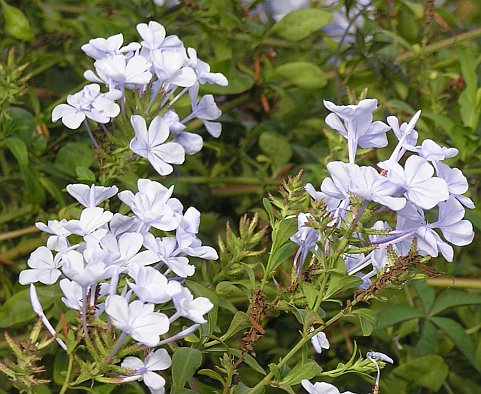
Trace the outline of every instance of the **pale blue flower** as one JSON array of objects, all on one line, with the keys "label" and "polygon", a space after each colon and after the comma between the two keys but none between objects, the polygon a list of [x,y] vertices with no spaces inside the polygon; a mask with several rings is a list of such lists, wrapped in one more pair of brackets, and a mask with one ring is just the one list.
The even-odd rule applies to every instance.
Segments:
[{"label": "pale blue flower", "polygon": [[185,152],[183,146],[175,142],[165,142],[169,135],[169,124],[159,116],[155,117],[150,124],[148,130],[144,118],[139,115],[131,115],[131,123],[135,132],[135,136],[130,143],[130,149],[135,153],[142,157],[146,158],[160,175],[168,175],[173,171],[173,167],[169,164],[182,164],[185,159]]},{"label": "pale blue flower", "polygon": [[64,125],[71,129],[76,129],[88,118],[103,124],[108,123],[120,113],[120,106],[113,101],[120,98],[122,95],[121,91],[112,89],[107,93],[101,93],[99,84],[88,84],[80,92],[67,96],[67,104],[61,104],[56,106],[52,112],[52,121],[55,122],[61,118]]}]

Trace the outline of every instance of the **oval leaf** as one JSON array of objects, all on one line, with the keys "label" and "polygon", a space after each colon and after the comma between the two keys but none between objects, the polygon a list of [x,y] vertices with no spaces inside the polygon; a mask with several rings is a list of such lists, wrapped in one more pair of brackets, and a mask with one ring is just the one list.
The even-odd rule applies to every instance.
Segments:
[{"label": "oval leaf", "polygon": [[299,41],[328,24],[331,18],[331,14],[323,10],[317,9],[309,8],[294,11],[289,13],[273,26],[270,33],[274,33],[283,38],[290,41]]},{"label": "oval leaf", "polygon": [[280,66],[274,71],[273,76],[275,78],[282,78],[301,88],[308,89],[315,89],[320,88],[326,85],[327,80],[322,70],[315,64],[308,62],[292,62]]},{"label": "oval leaf", "polygon": [[184,388],[184,386],[188,379],[192,377],[201,365],[202,361],[202,353],[197,349],[185,347],[177,349],[174,353],[172,359],[172,378],[173,382],[172,387],[172,393],[176,392]]},{"label": "oval leaf", "polygon": [[4,1],[2,0],[1,3],[3,14],[5,21],[5,30],[14,37],[21,40],[28,41],[33,40],[34,36],[31,29],[30,24],[28,20],[25,16],[19,9],[9,5]]}]

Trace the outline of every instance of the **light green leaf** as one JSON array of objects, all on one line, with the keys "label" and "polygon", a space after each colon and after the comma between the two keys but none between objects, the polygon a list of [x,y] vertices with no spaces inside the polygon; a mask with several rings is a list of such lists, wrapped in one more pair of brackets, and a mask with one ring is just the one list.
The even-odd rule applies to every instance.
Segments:
[{"label": "light green leaf", "polygon": [[261,134],[259,138],[259,146],[264,153],[271,159],[274,168],[278,168],[287,163],[288,163],[292,156],[292,148],[287,138],[281,134],[274,131],[266,131]]},{"label": "light green leaf", "polygon": [[308,89],[317,89],[323,87],[327,84],[327,80],[323,71],[315,64],[308,62],[301,61],[299,62],[295,62],[284,64],[276,68],[272,76],[273,79],[284,79],[301,88]]},{"label": "light green leaf", "polygon": [[188,379],[192,377],[201,365],[202,361],[202,352],[197,349],[185,347],[177,348],[177,349],[174,353],[172,359],[172,378],[173,382],[171,391],[174,393],[183,388]]},{"label": "light green leaf", "polygon": [[79,166],[80,167],[76,167],[76,171],[77,179],[80,181],[85,181],[95,183],[96,179],[95,173],[88,168]]},{"label": "light green leaf", "polygon": [[32,31],[28,20],[25,16],[19,9],[12,6],[8,5],[5,1],[1,0],[1,4],[2,8],[3,16],[5,20],[5,30],[14,37],[21,40],[28,41],[33,40],[34,36]]},{"label": "light green leaf", "polygon": [[311,379],[321,373],[322,369],[315,361],[311,360],[307,360],[304,364],[301,360],[280,382],[280,384],[287,385],[295,385],[300,383],[304,379]]},{"label": "light green leaf", "polygon": [[414,359],[396,368],[392,372],[393,374],[406,380],[428,389],[435,391],[439,390],[449,373],[449,368],[445,361],[438,355],[430,355]]},{"label": "light green leaf", "polygon": [[305,9],[292,11],[275,24],[270,31],[270,33],[274,33],[283,38],[290,41],[299,41],[328,24],[331,18],[331,14],[323,10],[311,8]]},{"label": "light green leaf", "polygon": [[351,314],[358,316],[360,321],[361,328],[364,336],[368,336],[372,333],[373,329],[376,325],[377,319],[376,313],[372,310],[367,308],[359,308],[361,309],[354,310]]}]

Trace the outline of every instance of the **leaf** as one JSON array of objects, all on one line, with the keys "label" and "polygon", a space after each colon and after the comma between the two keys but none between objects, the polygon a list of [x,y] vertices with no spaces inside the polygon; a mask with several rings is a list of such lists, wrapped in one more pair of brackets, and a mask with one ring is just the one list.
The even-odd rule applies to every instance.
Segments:
[{"label": "leaf", "polygon": [[25,168],[28,164],[28,150],[27,146],[24,141],[17,137],[10,137],[5,140],[7,146],[16,159],[19,164],[21,168]]},{"label": "leaf", "polygon": [[76,167],[76,175],[78,180],[81,181],[86,181],[90,182],[95,183],[96,180],[95,173],[88,168],[79,166],[80,167]]},{"label": "leaf", "polygon": [[5,30],[14,37],[21,40],[28,41],[33,40],[34,36],[32,31],[28,20],[25,16],[19,9],[12,6],[8,5],[5,1],[1,0],[1,4],[3,13],[3,16],[5,20]]},{"label": "leaf", "polygon": [[362,279],[356,276],[349,276],[346,274],[332,273],[329,277],[329,284],[326,292],[324,297],[327,299],[338,293],[349,289],[358,287],[362,283]]},{"label": "leaf", "polygon": [[210,377],[210,378],[218,381],[223,385],[225,385],[225,381],[220,374],[210,369],[202,369],[198,371],[199,376],[200,375],[202,375]]},{"label": "leaf", "polygon": [[276,68],[272,76],[274,79],[284,79],[301,88],[308,89],[317,89],[323,87],[327,84],[327,80],[323,71],[315,64],[308,62],[301,61],[299,62],[286,63]]},{"label": "leaf", "polygon": [[303,282],[302,285],[302,291],[307,301],[309,309],[312,309],[316,301],[318,292],[315,287],[311,283],[307,282]]},{"label": "leaf", "polygon": [[250,321],[247,314],[245,312],[239,311],[237,312],[236,312],[231,322],[229,327],[225,333],[226,334],[222,335],[222,340],[224,341],[228,339],[234,335],[238,332],[247,328],[250,327]]},{"label": "leaf", "polygon": [[[12,327],[16,325],[24,324],[34,319],[36,315],[32,308],[30,300],[30,289],[25,289],[18,292],[8,299],[0,308],[0,328]],[[44,311],[52,305],[59,297],[59,290],[52,286],[45,287],[37,287],[37,293]]]},{"label": "leaf", "polygon": [[448,335],[449,338],[453,341],[456,346],[466,357],[475,368],[477,368],[475,347],[473,342],[469,336],[465,332],[463,327],[457,322],[451,319],[442,317],[434,317],[430,320]]},{"label": "leaf", "polygon": [[449,372],[449,368],[445,361],[438,355],[427,355],[429,356],[420,357],[409,361],[396,368],[392,372],[393,374],[430,390],[436,391],[440,389],[447,377]]},{"label": "leaf", "polygon": [[[246,385],[242,382],[240,382],[235,389],[234,394],[249,394],[251,389],[251,388]],[[260,392],[262,394],[264,393],[264,388],[262,388]]]},{"label": "leaf", "polygon": [[289,162],[292,156],[292,148],[287,138],[281,134],[274,131],[265,131],[260,135],[259,140],[259,146],[264,153],[271,159],[274,168],[278,168]]},{"label": "leaf", "polygon": [[431,287],[423,280],[417,280],[412,282],[412,286],[416,293],[425,313],[427,313],[431,307],[434,301],[435,297],[435,290]]},{"label": "leaf", "polygon": [[278,224],[278,228],[274,232],[272,238],[273,238],[272,251],[274,252],[284,244],[297,230],[297,218],[290,218],[281,220]]},{"label": "leaf", "polygon": [[323,10],[311,8],[306,9],[296,10],[289,13],[273,26],[269,33],[274,33],[283,38],[290,41],[299,41],[328,24],[331,18],[331,14]]},{"label": "leaf", "polygon": [[180,347],[174,353],[172,359],[172,392],[182,389],[189,378],[193,376],[198,368],[201,366],[202,360],[202,352],[197,349],[185,347]]},{"label": "leaf", "polygon": [[471,294],[463,291],[457,290],[448,289],[440,294],[437,298],[435,302],[430,311],[430,315],[432,316],[455,306],[467,305],[476,304],[481,304],[481,295],[477,294]]},{"label": "leaf", "polygon": [[275,252],[271,260],[270,261],[269,268],[269,272],[272,272],[276,270],[286,259],[292,255],[295,248],[295,245],[292,243],[289,243],[285,244]]},{"label": "leaf", "polygon": [[[266,372],[255,359],[254,357],[247,353],[245,353],[244,356],[244,362],[251,368],[255,371],[263,375],[264,375],[268,374]],[[228,351],[235,356],[239,358],[243,355],[242,354],[241,350],[233,348],[229,348]]]},{"label": "leaf", "polygon": [[322,372],[322,368],[313,360],[308,360],[304,364],[301,360],[284,378],[281,379],[280,384],[289,385],[295,385],[300,383],[304,379],[311,379],[317,375]]},{"label": "leaf", "polygon": [[57,154],[55,161],[55,165],[63,172],[73,177],[77,176],[76,168],[81,167],[88,168],[95,163],[95,157],[89,145],[77,142],[69,142],[62,146]]},{"label": "leaf", "polygon": [[45,199],[45,192],[40,182],[40,176],[38,172],[35,167],[31,166],[27,166],[21,170],[22,179],[25,185],[25,193],[27,200],[35,204],[41,204]]},{"label": "leaf", "polygon": [[392,326],[401,322],[405,321],[425,317],[422,311],[416,308],[407,305],[399,304],[391,305],[378,313],[377,318],[377,322],[376,329],[381,329]]},{"label": "leaf", "polygon": [[428,320],[424,320],[422,326],[422,332],[420,338],[415,347],[416,354],[421,356],[428,354],[433,353],[436,344],[438,340],[437,328],[432,322]]},{"label": "leaf", "polygon": [[376,312],[370,309],[366,308],[360,308],[352,312],[353,315],[357,315],[359,318],[362,331],[364,336],[370,336],[376,324],[377,320]]},{"label": "leaf", "polygon": [[235,66],[231,59],[228,59],[218,63],[211,64],[211,72],[219,72],[224,74],[228,80],[228,86],[224,87],[213,84],[206,84],[201,86],[201,93],[220,94],[240,94],[252,88],[254,84],[254,78],[250,75],[240,72]]}]

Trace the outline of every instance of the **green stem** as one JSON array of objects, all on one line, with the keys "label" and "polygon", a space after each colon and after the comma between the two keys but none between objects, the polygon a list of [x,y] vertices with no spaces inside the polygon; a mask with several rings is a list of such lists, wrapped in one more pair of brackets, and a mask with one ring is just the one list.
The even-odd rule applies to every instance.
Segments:
[{"label": "green stem", "polygon": [[62,387],[60,392],[58,393],[61,394],[65,394],[70,384],[71,376],[73,368],[73,354],[69,353],[69,358],[67,370],[65,380]]},{"label": "green stem", "polygon": [[[281,368],[288,363],[291,358],[314,336],[328,327],[343,317],[351,311],[351,308],[361,301],[364,297],[364,293],[361,293],[350,303],[343,309],[325,323],[320,326],[302,338],[277,365],[278,368]],[[264,386],[268,384],[273,377],[274,376],[273,372],[270,372],[253,388],[249,391],[249,394],[253,394],[260,393]]]},{"label": "green stem", "polygon": [[1,234],[0,235],[0,241],[3,241],[16,238],[25,235],[38,232],[39,231],[36,226],[32,226],[25,228],[8,232]]}]

